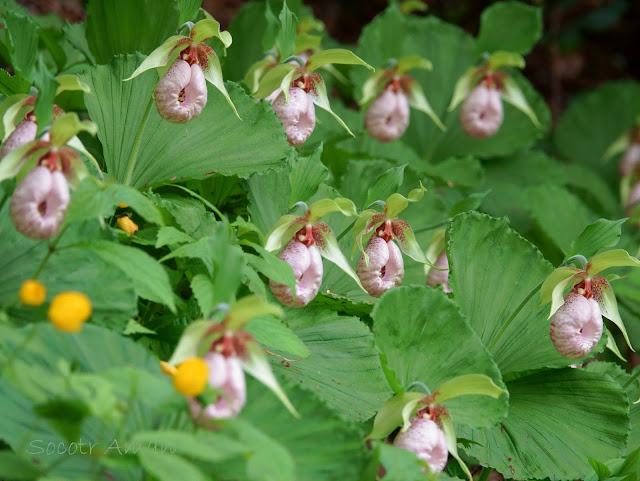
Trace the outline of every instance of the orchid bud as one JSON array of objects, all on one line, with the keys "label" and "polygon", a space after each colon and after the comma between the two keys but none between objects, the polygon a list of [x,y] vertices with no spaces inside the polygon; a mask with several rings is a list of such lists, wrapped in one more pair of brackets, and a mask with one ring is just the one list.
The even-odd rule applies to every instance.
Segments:
[{"label": "orchid bud", "polygon": [[158,112],[162,118],[173,123],[184,123],[200,115],[207,102],[207,90],[205,78],[200,65],[196,64],[189,65],[186,61],[178,58],[158,83],[155,92],[155,101]]},{"label": "orchid bud", "polygon": [[572,291],[565,298],[565,302],[556,312],[553,318],[550,329],[550,337],[558,353],[569,359],[578,359],[587,355],[597,344],[601,337],[603,329],[603,322],[601,313],[598,303],[592,298],[588,299],[581,294]]},{"label": "orchid bud", "polygon": [[210,387],[222,391],[215,402],[203,407],[196,399],[188,398],[188,402],[193,418],[201,421],[208,421],[218,419],[226,419],[234,417],[241,411],[246,401],[246,386],[245,377],[239,359],[234,356],[227,357],[217,352],[213,351],[202,357],[208,367],[208,383]]},{"label": "orchid bud", "polygon": [[634,143],[629,146],[622,158],[618,166],[618,169],[621,176],[625,176],[629,174],[637,168],[640,162],[640,143]]},{"label": "orchid bud", "polygon": [[427,284],[431,287],[435,287],[442,284],[442,288],[445,293],[451,293],[452,291],[449,286],[448,282],[449,270],[449,263],[446,255],[446,251],[443,250],[435,262],[434,267],[445,270],[431,269],[427,278]]},{"label": "orchid bud", "polygon": [[17,230],[25,236],[34,239],[48,239],[57,235],[64,218],[70,197],[68,184],[63,174],[58,171],[52,172],[45,167],[39,166],[30,171],[16,188],[11,199],[10,212],[12,220]]},{"label": "orchid bud", "polygon": [[382,142],[390,142],[397,139],[403,135],[409,124],[409,119],[410,115],[409,106],[406,96],[401,92],[395,92],[391,89],[387,87],[370,106],[366,114],[365,121],[365,126],[370,135],[374,138]]},{"label": "orchid bud", "polygon": [[395,243],[391,240],[387,241],[381,237],[374,235],[369,241],[365,251],[369,258],[367,266],[364,253],[360,258],[357,265],[356,272],[363,286],[371,296],[378,297],[391,288],[401,284],[404,274],[404,266],[401,252]]},{"label": "orchid bud", "polygon": [[640,181],[635,183],[630,192],[625,203],[625,211],[627,216],[630,216],[637,206],[640,206]]},{"label": "orchid bud", "polygon": [[35,140],[37,132],[37,123],[31,120],[22,120],[6,139],[3,143],[0,152],[0,159],[4,158],[11,151],[34,140]]},{"label": "orchid bud", "polygon": [[290,145],[299,145],[304,143],[312,133],[315,127],[315,110],[313,102],[310,96],[304,90],[297,87],[293,87],[289,89],[289,102],[287,103],[283,92],[281,92],[272,103],[272,107],[278,118],[282,122],[288,141]]},{"label": "orchid bud", "polygon": [[499,90],[480,84],[473,89],[462,105],[459,115],[459,119],[462,129],[468,136],[480,139],[489,137],[496,133],[500,126],[503,120],[503,108]]},{"label": "orchid bud", "polygon": [[307,246],[303,243],[293,238],[285,247],[278,257],[292,266],[296,280],[295,293],[295,301],[289,287],[283,284],[270,280],[270,287],[275,297],[282,303],[291,307],[302,307],[308,304],[317,294],[322,281],[323,269],[322,259],[316,246],[314,245]]},{"label": "orchid bud", "polygon": [[431,472],[438,473],[443,471],[448,459],[448,451],[445,437],[443,432],[433,420],[416,416],[411,419],[411,425],[407,430],[398,434],[394,441],[394,446],[414,452],[420,459],[428,463]]}]

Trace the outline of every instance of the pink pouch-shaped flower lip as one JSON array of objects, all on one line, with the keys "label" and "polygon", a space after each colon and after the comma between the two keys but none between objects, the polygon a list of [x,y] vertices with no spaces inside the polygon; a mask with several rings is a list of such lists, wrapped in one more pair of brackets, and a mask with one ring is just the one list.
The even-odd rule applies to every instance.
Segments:
[{"label": "pink pouch-shaped flower lip", "polygon": [[401,252],[397,245],[391,240],[387,241],[381,237],[374,235],[369,241],[365,251],[369,258],[368,266],[363,253],[359,260],[356,269],[356,273],[363,286],[371,296],[378,297],[391,288],[400,285],[404,276],[404,266]]},{"label": "pink pouch-shaped flower lip", "polygon": [[310,136],[314,130],[316,121],[314,104],[310,96],[303,89],[296,87],[289,88],[289,100],[288,104],[282,91],[276,96],[272,103],[272,107],[278,118],[282,123],[289,143],[294,146],[303,144]]},{"label": "pink pouch-shaped flower lip", "polygon": [[317,295],[322,281],[323,271],[322,259],[316,245],[307,246],[303,243],[293,238],[285,247],[278,257],[291,265],[296,279],[295,300],[289,287],[283,284],[270,280],[270,287],[275,297],[282,303],[291,307],[302,307],[308,304]]},{"label": "pink pouch-shaped flower lip", "polygon": [[489,87],[484,84],[480,84],[473,89],[463,103],[459,113],[459,120],[463,131],[471,137],[480,139],[489,137],[495,134],[501,126],[503,119],[503,107],[500,92],[497,88]]},{"label": "pink pouch-shaped flower lip", "polygon": [[550,337],[559,354],[568,359],[578,359],[584,357],[596,346],[602,335],[603,323],[601,312],[598,303],[592,298],[588,298],[578,293],[571,291],[565,298],[565,302],[554,314],[550,328]]},{"label": "pink pouch-shaped flower lip", "polygon": [[370,106],[367,111],[365,119],[365,126],[370,135],[374,138],[382,142],[390,142],[399,138],[403,135],[409,125],[410,113],[408,101],[404,93],[400,92],[394,92],[392,88],[386,88]]},{"label": "pink pouch-shaped flower lip", "polygon": [[414,416],[410,421],[412,425],[404,432],[400,432],[396,437],[394,441],[394,446],[414,452],[420,459],[428,463],[431,471],[436,474],[443,471],[446,465],[448,458],[448,452],[445,435],[434,420],[417,416]]},{"label": "pink pouch-shaped flower lip", "polygon": [[0,160],[13,150],[34,140],[35,140],[37,132],[37,123],[31,120],[25,119],[17,125],[15,129],[11,133],[4,141],[0,150]]},{"label": "pink pouch-shaped flower lip", "polygon": [[18,231],[27,237],[40,240],[52,238],[58,234],[63,221],[70,198],[68,183],[63,174],[59,171],[51,172],[47,167],[39,166],[29,172],[16,188],[11,199],[10,210],[11,218]]},{"label": "pink pouch-shaped flower lip", "polygon": [[445,270],[430,269],[427,279],[427,284],[431,287],[435,287],[442,284],[442,288],[445,293],[451,293],[452,291],[449,286],[448,282],[449,270],[449,265],[445,249],[440,254],[435,263],[434,266],[439,269],[443,269]]},{"label": "pink pouch-shaped flower lip", "polygon": [[178,57],[156,86],[155,101],[158,112],[162,118],[173,123],[185,123],[201,114],[207,102],[207,90],[205,77],[200,66],[195,63],[191,65]]}]

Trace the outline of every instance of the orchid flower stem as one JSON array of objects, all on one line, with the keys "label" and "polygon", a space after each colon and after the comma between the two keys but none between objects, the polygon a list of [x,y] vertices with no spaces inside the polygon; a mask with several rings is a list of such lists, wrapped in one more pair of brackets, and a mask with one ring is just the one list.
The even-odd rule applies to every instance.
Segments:
[{"label": "orchid flower stem", "polygon": [[537,292],[538,292],[544,281],[544,279],[538,283],[520,304],[506,322],[491,343],[487,348],[491,354],[492,349],[495,347],[510,325],[520,312],[523,308]]},{"label": "orchid flower stem", "polygon": [[357,221],[354,221],[336,238],[336,241],[339,242],[344,236],[348,232],[355,226],[356,222]]},{"label": "orchid flower stem", "polygon": [[32,278],[37,279],[46,265],[52,254],[56,251],[56,247],[60,240],[66,230],[67,226],[66,225],[55,239],[48,247],[47,253],[43,259],[35,273]]},{"label": "orchid flower stem", "polygon": [[441,227],[449,223],[451,219],[447,219],[446,221],[435,224],[422,228],[418,229],[414,231],[415,234],[428,231],[431,230]]},{"label": "orchid flower stem", "polygon": [[18,355],[25,347],[35,336],[38,329],[39,324],[32,324],[30,331],[24,337],[22,341],[11,354],[7,357],[5,361],[2,365],[0,369],[0,373],[4,373],[5,369],[11,365]]},{"label": "orchid flower stem", "polygon": [[622,386],[623,389],[625,389],[640,376],[640,369],[636,369],[636,370],[631,376]]},{"label": "orchid flower stem", "polygon": [[195,192],[179,184],[165,184],[168,186],[178,188],[188,193],[195,198],[201,201],[206,206],[210,208],[213,212],[219,216],[220,220],[224,220],[225,218],[221,211],[215,206],[210,202]]},{"label": "orchid flower stem", "polygon": [[130,185],[133,172],[137,159],[141,141],[148,119],[152,107],[154,102],[153,96],[151,96],[135,139],[134,144],[128,164],[124,181],[124,185],[128,186]]}]

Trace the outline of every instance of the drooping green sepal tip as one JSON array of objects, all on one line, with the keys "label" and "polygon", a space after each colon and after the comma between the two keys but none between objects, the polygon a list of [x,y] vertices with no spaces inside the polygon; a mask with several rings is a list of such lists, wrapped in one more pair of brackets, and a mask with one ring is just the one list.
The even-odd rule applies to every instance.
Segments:
[{"label": "drooping green sepal tip", "polygon": [[97,124],[91,121],[85,120],[80,120],[78,116],[75,112],[62,114],[51,126],[50,135],[51,142],[54,146],[59,147],[63,146],[79,133],[84,131],[94,136],[97,134],[98,128]]},{"label": "drooping green sepal tip", "polygon": [[88,94],[92,93],[89,85],[83,82],[75,75],[60,75],[56,77],[56,80],[59,84],[58,88],[56,92],[56,96],[65,91],[82,91]]},{"label": "drooping green sepal tip", "polygon": [[309,92],[309,94],[314,104],[323,109],[333,116],[336,121],[345,129],[350,136],[355,137],[355,136],[346,124],[331,108],[326,88],[324,81],[319,74],[314,74],[315,77],[314,82],[314,89]]},{"label": "drooping green sepal tip", "polygon": [[622,355],[618,347],[612,334],[609,329],[605,327],[605,333],[607,337],[607,341],[606,348],[610,350],[613,354],[621,360],[626,363],[627,359]]},{"label": "drooping green sepal tip", "polygon": [[450,104],[447,109],[450,112],[454,110],[469,94],[481,76],[481,67],[469,67],[456,83]]},{"label": "drooping green sepal tip", "polygon": [[467,395],[485,395],[496,399],[503,395],[508,394],[506,390],[496,385],[491,378],[482,374],[465,374],[446,381],[437,388],[433,395],[435,403],[442,403],[457,397]]},{"label": "drooping green sepal tip", "polygon": [[463,470],[469,481],[473,481],[473,478],[469,469],[459,455],[457,447],[457,439],[454,426],[451,417],[448,415],[444,415],[439,418],[439,423],[444,433],[449,453],[457,460],[462,470]]},{"label": "drooping green sepal tip", "polygon": [[214,50],[206,44],[203,44],[198,47],[198,56],[205,80],[212,84],[220,91],[238,119],[242,120],[225,86],[221,66],[218,58]]},{"label": "drooping green sepal tip", "polygon": [[503,88],[501,91],[501,98],[505,101],[511,104],[526,115],[538,129],[541,125],[535,113],[529,104],[521,89],[511,77],[505,76],[503,79]]},{"label": "drooping green sepal tip", "polygon": [[398,75],[402,75],[413,69],[420,69],[430,71],[434,68],[433,67],[432,62],[418,55],[410,55],[400,58],[397,62],[395,67],[395,71]]},{"label": "drooping green sepal tip", "polygon": [[255,342],[249,342],[246,347],[248,352],[240,359],[243,370],[270,389],[278,398],[294,417],[300,418],[300,415],[291,403],[286,394],[276,379],[271,368],[270,364],[260,346]]},{"label": "drooping green sepal tip", "polygon": [[423,112],[429,116],[432,120],[443,132],[447,130],[429,103],[424,92],[418,82],[412,79],[408,84],[407,100],[410,106],[415,109]]},{"label": "drooping green sepal tip", "polygon": [[227,31],[221,30],[220,23],[215,20],[209,13],[206,18],[196,23],[191,30],[190,37],[193,43],[200,43],[214,37],[219,39],[224,45],[225,49],[230,47],[232,43],[232,35]]},{"label": "drooping green sepal tip", "polygon": [[409,203],[413,203],[422,200],[427,189],[423,185],[421,181],[419,181],[420,187],[410,191],[407,197],[405,197],[399,193],[395,193],[388,197],[385,203],[384,213],[390,220],[396,217],[408,207]]},{"label": "drooping green sepal tip", "polygon": [[281,307],[275,304],[269,303],[264,300],[260,297],[255,295],[250,295],[241,299],[231,306],[226,317],[226,322],[229,329],[234,330],[238,330],[242,328],[253,318],[260,315],[272,315],[276,317],[282,317],[284,313]]},{"label": "drooping green sepal tip", "polygon": [[594,298],[598,304],[602,315],[611,321],[620,329],[627,344],[631,351],[635,351],[631,344],[624,324],[620,316],[615,295],[607,280],[602,277],[593,279],[593,290]]},{"label": "drooping green sepal tip", "polygon": [[363,66],[373,71],[376,71],[373,67],[353,53],[352,51],[345,49],[329,49],[327,50],[323,50],[312,55],[308,60],[306,64],[307,69],[306,73],[310,73],[328,64],[359,65]]},{"label": "drooping green sepal tip", "polygon": [[502,67],[514,67],[522,70],[526,64],[524,58],[519,54],[513,52],[503,51],[497,51],[489,55],[486,64],[490,72],[495,71]]}]

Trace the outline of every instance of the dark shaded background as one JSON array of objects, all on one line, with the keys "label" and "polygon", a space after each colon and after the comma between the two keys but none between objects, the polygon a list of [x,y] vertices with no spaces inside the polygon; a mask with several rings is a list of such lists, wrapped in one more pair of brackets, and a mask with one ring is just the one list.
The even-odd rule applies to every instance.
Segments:
[{"label": "dark shaded background", "polygon": [[[630,78],[640,79],[640,0],[556,0],[552,1],[529,1],[525,3],[542,6],[544,14],[545,32],[542,40],[527,58],[526,75],[545,97],[552,111],[555,121],[575,93],[590,89],[610,80]],[[324,22],[330,35],[344,43],[356,43],[363,26],[388,5],[387,0],[305,0],[313,9],[316,16]],[[470,0],[427,0],[429,12],[447,21],[461,26],[473,35],[477,34],[481,12],[492,1]],[[85,16],[82,0],[18,0],[35,14],[54,13],[72,22],[83,20]],[[204,0],[203,5],[226,28],[238,10],[247,0]]]}]

